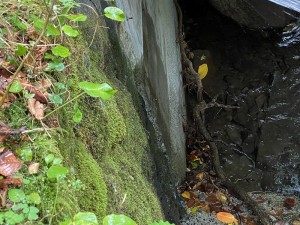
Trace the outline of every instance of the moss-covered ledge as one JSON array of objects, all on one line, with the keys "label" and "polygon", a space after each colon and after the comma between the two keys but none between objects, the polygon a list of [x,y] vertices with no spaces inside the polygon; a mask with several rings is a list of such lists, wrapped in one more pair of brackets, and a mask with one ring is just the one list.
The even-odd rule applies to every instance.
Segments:
[{"label": "moss-covered ledge", "polygon": [[[92,48],[87,48],[88,44],[84,39],[70,40],[69,45],[74,53],[70,62],[70,66],[66,80],[73,94],[79,91],[76,85],[79,81],[106,82],[119,91],[112,99],[104,103],[87,96],[80,100],[79,106],[85,116],[79,125],[74,125],[72,118],[72,105],[68,106],[59,112],[59,123],[64,131],[62,135],[58,137],[59,148],[66,164],[71,170],[77,179],[81,180],[86,185],[86,189],[78,194],[73,202],[77,203],[81,211],[93,211],[101,221],[104,216],[111,213],[123,213],[129,215],[140,224],[145,224],[152,221],[163,219],[162,209],[152,181],[154,165],[150,156],[147,135],[133,104],[131,96],[124,86],[116,78],[116,73],[107,75],[104,71],[113,71],[115,61],[110,64],[103,64],[105,57],[109,57],[110,49],[106,31],[102,29],[96,34]],[[88,24],[94,24],[90,20]],[[97,49],[96,53],[93,49]]]}]

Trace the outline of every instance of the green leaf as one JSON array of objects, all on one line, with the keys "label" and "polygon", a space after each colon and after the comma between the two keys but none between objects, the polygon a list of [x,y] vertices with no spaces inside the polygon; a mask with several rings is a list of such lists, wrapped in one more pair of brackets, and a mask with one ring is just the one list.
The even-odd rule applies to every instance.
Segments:
[{"label": "green leaf", "polygon": [[5,28],[0,28],[0,33],[3,35],[7,35],[8,33],[7,29]]},{"label": "green leaf", "polygon": [[51,54],[47,53],[46,52],[44,57],[45,59],[49,59],[54,60],[55,58],[55,56]]},{"label": "green leaf", "polygon": [[8,56],[8,59],[7,60],[12,64],[17,67],[19,66],[19,64],[15,58]]},{"label": "green leaf", "polygon": [[176,225],[172,223],[172,224],[167,221],[160,221],[158,222],[157,222],[149,224],[150,225]]},{"label": "green leaf", "polygon": [[19,93],[22,89],[22,84],[18,81],[13,81],[13,82],[9,89],[9,92],[14,93]]},{"label": "green leaf", "polygon": [[104,10],[104,15],[108,18],[112,19],[113,20],[120,21],[120,22],[124,21],[125,17],[125,16],[124,12],[120,9],[116,7],[106,7]]},{"label": "green leaf", "polygon": [[24,46],[19,44],[17,44],[17,50],[15,51],[15,55],[18,56],[22,56],[26,54],[27,50],[28,49]]},{"label": "green leaf", "polygon": [[53,163],[53,165],[60,165],[62,163],[62,159],[60,158],[54,158]]},{"label": "green leaf", "polygon": [[47,165],[53,161],[55,157],[53,154],[49,154],[45,157],[45,161]]},{"label": "green leaf", "polygon": [[59,29],[50,24],[48,24],[46,28],[46,36],[59,36],[60,34],[60,33]]},{"label": "green leaf", "polygon": [[72,26],[66,25],[65,24],[62,28],[62,29],[66,35],[71,37],[75,37],[79,35],[79,32],[71,27]]},{"label": "green leaf", "polygon": [[40,195],[36,192],[34,192],[30,194],[27,196],[27,199],[30,203],[35,204],[39,204],[41,203],[41,199]]},{"label": "green leaf", "polygon": [[22,190],[18,189],[9,189],[8,193],[8,197],[10,201],[17,203],[23,201],[25,198],[25,194]]},{"label": "green leaf", "polygon": [[93,97],[100,97],[104,100],[107,100],[111,98],[117,91],[118,90],[114,90],[111,86],[106,83],[101,83],[103,84],[88,82],[84,81],[79,83],[79,88],[80,88],[87,94]]},{"label": "green leaf", "polygon": [[64,83],[56,82],[55,81],[54,85],[56,88],[64,90],[65,88],[66,90],[66,85]]},{"label": "green leaf", "polygon": [[57,56],[64,58],[70,56],[71,54],[68,48],[65,47],[61,45],[57,45],[56,47],[52,48],[52,50],[51,50],[54,55]]},{"label": "green leaf", "polygon": [[33,23],[34,27],[37,31],[41,32],[43,28],[44,22],[43,20],[36,18],[34,18]]},{"label": "green leaf", "polygon": [[59,0],[59,2],[60,2],[64,5],[68,5],[73,3],[75,1],[73,0]]},{"label": "green leaf", "polygon": [[17,224],[21,224],[19,223],[23,222],[24,218],[24,215],[23,214],[19,214],[15,213],[12,211],[8,211],[4,213],[4,215],[6,222],[5,224],[13,225]]},{"label": "green leaf", "polygon": [[39,209],[33,206],[31,206],[29,207],[28,220],[35,220],[39,218],[38,215]]},{"label": "green leaf", "polygon": [[60,222],[59,225],[73,225],[72,220],[70,219],[67,220],[63,222]]},{"label": "green leaf", "polygon": [[49,62],[46,68],[45,67],[45,71],[56,71],[60,72],[64,70],[65,69],[65,65],[61,62],[57,62],[53,61],[54,62]]},{"label": "green leaf", "polygon": [[58,165],[52,165],[47,172],[47,177],[50,179],[57,179],[63,177],[68,173],[68,169],[65,167]]},{"label": "green leaf", "polygon": [[19,203],[15,205],[12,207],[13,212],[14,211],[19,211],[21,208],[23,211],[24,208],[28,208],[28,204],[24,203]]},{"label": "green leaf", "polygon": [[79,123],[82,119],[83,115],[79,108],[78,107],[78,103],[76,103],[73,108],[74,108],[74,111],[73,120],[75,123]]},{"label": "green leaf", "polygon": [[20,155],[22,160],[26,162],[32,161],[32,158],[33,154],[31,149],[27,147],[25,147],[21,149],[21,151]]},{"label": "green leaf", "polygon": [[121,214],[119,215],[112,214],[107,216],[103,219],[103,225],[136,225],[136,222],[134,221],[130,218],[126,216]]},{"label": "green leaf", "polygon": [[[60,35],[60,33],[59,29],[50,24],[47,24],[46,29],[46,35],[49,36],[56,36]],[[45,21],[41,19],[37,18],[34,18],[33,23],[34,27],[37,31],[41,32],[44,26]]]},{"label": "green leaf", "polygon": [[61,97],[59,95],[55,94],[51,94],[50,96],[49,94],[49,100],[53,103],[60,105],[64,102],[63,101]]},{"label": "green leaf", "polygon": [[11,21],[12,25],[17,28],[21,30],[26,31],[28,27],[28,25],[20,20],[17,16],[12,16]]},{"label": "green leaf", "polygon": [[67,15],[66,17],[72,21],[86,21],[87,17],[87,16],[82,14],[79,14],[75,15]]},{"label": "green leaf", "polygon": [[34,97],[36,95],[33,93],[29,93],[28,90],[23,90],[22,92],[25,98],[30,99]]},{"label": "green leaf", "polygon": [[98,223],[97,218],[95,214],[90,212],[81,212],[77,213],[74,217],[73,222],[74,225],[98,225]]}]

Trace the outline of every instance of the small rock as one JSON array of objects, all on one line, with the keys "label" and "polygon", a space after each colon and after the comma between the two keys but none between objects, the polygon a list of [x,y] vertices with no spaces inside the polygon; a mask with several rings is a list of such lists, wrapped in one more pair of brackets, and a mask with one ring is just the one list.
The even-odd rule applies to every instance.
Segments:
[{"label": "small rock", "polygon": [[237,127],[230,125],[226,127],[226,130],[227,134],[232,142],[233,142],[238,145],[241,145],[242,143],[241,133],[240,132]]},{"label": "small rock", "polygon": [[260,109],[261,109],[265,106],[266,106],[267,101],[267,97],[266,94],[262,94],[260,95],[255,99],[257,107]]}]

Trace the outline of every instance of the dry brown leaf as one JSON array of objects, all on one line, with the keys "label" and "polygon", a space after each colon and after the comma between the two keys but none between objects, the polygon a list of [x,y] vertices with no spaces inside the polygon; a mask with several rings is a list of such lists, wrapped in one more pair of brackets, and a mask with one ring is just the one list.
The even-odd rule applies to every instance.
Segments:
[{"label": "dry brown leaf", "polygon": [[198,206],[201,211],[206,211],[204,212],[210,213],[210,208],[208,204],[204,201],[200,201],[197,205],[197,208]]},{"label": "dry brown leaf", "polygon": [[48,101],[49,92],[48,94],[46,91],[43,92],[38,89],[32,85],[24,82],[21,82],[22,85],[24,89],[28,91],[30,93],[36,94],[34,95],[36,96],[32,97],[41,103],[46,104]]},{"label": "dry brown leaf", "polygon": [[196,199],[192,198],[190,199],[186,199],[186,203],[185,201],[187,207],[190,208],[194,207],[197,203],[199,201]]},{"label": "dry brown leaf", "polygon": [[292,225],[300,225],[300,221],[296,220],[292,222]]},{"label": "dry brown leaf", "polygon": [[44,116],[44,105],[35,99],[33,97],[32,99],[28,99],[28,107],[29,111],[36,119],[41,120]]},{"label": "dry brown leaf", "polygon": [[286,221],[281,220],[279,221],[278,221],[274,224],[277,225],[285,225],[286,223]]},{"label": "dry brown leaf", "polygon": [[222,209],[223,204],[222,203],[215,194],[209,194],[205,200],[208,204],[210,206],[211,212],[220,212]]},{"label": "dry brown leaf", "polygon": [[201,180],[199,181],[203,180],[204,176],[204,174],[202,171],[200,174],[199,172],[196,176],[196,179]]},{"label": "dry brown leaf", "polygon": [[28,169],[28,173],[30,174],[34,174],[38,173],[39,168],[40,164],[38,163],[33,163],[29,165]]},{"label": "dry brown leaf", "polygon": [[284,207],[287,207],[285,208],[290,209],[297,205],[298,202],[296,198],[294,197],[287,197],[284,202]]},{"label": "dry brown leaf", "polygon": [[17,159],[14,154],[10,151],[6,151],[0,155],[0,174],[4,176],[11,176],[22,167],[22,162]]},{"label": "dry brown leaf", "polygon": [[8,185],[13,185],[15,187],[22,184],[23,180],[22,178],[6,178],[1,180],[0,181],[0,189],[3,189],[8,188]]},{"label": "dry brown leaf", "polygon": [[269,213],[270,215],[276,217],[278,219],[282,219],[283,218],[283,214],[282,210],[271,210]]},{"label": "dry brown leaf", "polygon": [[2,200],[1,202],[0,200],[0,208],[4,208],[6,205],[6,201],[3,200],[5,200],[7,195],[8,187],[1,189],[0,190],[0,196]]},{"label": "dry brown leaf", "polygon": [[266,201],[266,199],[261,196],[259,196],[254,200],[258,203],[262,203]]},{"label": "dry brown leaf", "polygon": [[[7,138],[8,134],[5,132],[10,131],[10,129],[4,122],[0,121],[0,131],[2,131],[2,134],[0,134],[0,143],[3,143],[6,138]],[[4,148],[3,151],[5,150]]]}]

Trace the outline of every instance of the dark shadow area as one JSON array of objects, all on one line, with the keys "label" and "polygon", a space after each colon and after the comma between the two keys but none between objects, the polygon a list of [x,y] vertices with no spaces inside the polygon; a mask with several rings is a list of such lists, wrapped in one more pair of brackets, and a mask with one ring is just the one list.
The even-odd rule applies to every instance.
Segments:
[{"label": "dark shadow area", "polygon": [[[241,26],[235,21],[223,15],[210,5],[208,1],[191,0],[187,1],[181,0],[180,4],[183,12],[185,38],[194,55],[193,62],[196,72],[201,64],[208,64],[208,75],[202,80],[205,91],[205,100],[208,102],[217,95],[218,102],[226,105],[239,106],[238,109],[211,108],[206,111],[206,126],[218,147],[222,166],[228,177],[240,187],[248,191],[273,190],[284,192],[288,190],[294,194],[299,194],[300,147],[299,126],[300,92],[298,88],[300,71],[299,50],[300,50],[296,35],[291,37],[295,42],[291,45],[280,47],[283,29],[253,30]],[[189,96],[189,101],[192,105],[194,96]],[[294,30],[299,25],[294,25]],[[285,31],[290,29],[285,27]]]}]

